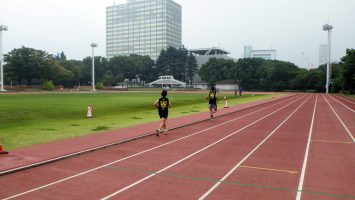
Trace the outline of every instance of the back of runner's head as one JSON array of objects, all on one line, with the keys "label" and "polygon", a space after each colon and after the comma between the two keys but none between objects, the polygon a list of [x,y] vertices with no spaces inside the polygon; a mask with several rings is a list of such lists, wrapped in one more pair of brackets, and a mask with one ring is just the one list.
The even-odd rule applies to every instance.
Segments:
[{"label": "back of runner's head", "polygon": [[166,97],[167,95],[167,91],[166,90],[162,90],[161,95],[161,96]]},{"label": "back of runner's head", "polygon": [[211,91],[215,91],[215,87],[213,85],[211,88]]}]

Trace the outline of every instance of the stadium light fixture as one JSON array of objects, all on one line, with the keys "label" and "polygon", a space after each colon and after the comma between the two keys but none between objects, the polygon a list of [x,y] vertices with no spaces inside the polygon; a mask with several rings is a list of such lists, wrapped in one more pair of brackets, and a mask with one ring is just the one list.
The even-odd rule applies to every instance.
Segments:
[{"label": "stadium light fixture", "polygon": [[0,82],[1,86],[0,88],[0,92],[2,92],[7,91],[4,88],[4,79],[3,64],[3,60],[2,43],[2,31],[7,31],[8,29],[8,27],[4,25],[0,25],[0,79],[1,77]]},{"label": "stadium light fixture", "polygon": [[328,24],[324,24],[326,25],[323,25],[323,30],[328,32],[328,59],[327,63],[326,80],[326,94],[330,93],[329,92],[329,84],[331,65],[331,31],[333,28],[333,26]]},{"label": "stadium light fixture", "polygon": [[91,45],[90,45],[92,48],[92,90],[93,92],[96,91],[95,86],[95,73],[94,58],[94,48],[98,46],[96,43],[91,43]]}]

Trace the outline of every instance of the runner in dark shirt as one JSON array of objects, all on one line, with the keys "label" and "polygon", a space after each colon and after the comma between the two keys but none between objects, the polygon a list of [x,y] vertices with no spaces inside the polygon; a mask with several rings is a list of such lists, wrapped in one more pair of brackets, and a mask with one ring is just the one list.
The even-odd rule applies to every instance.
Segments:
[{"label": "runner in dark shirt", "polygon": [[205,98],[209,100],[209,106],[211,120],[213,117],[213,113],[216,113],[217,111],[217,93],[215,87],[211,87],[210,91],[207,97]]},{"label": "runner in dark shirt", "polygon": [[168,117],[168,108],[172,105],[170,101],[166,96],[167,96],[167,92],[168,91],[164,90],[161,92],[161,96],[163,96],[157,100],[154,104],[158,109],[159,116],[161,120],[161,123],[159,127],[156,131],[156,135],[159,136],[159,133],[163,132],[166,134],[167,132],[166,125]]}]

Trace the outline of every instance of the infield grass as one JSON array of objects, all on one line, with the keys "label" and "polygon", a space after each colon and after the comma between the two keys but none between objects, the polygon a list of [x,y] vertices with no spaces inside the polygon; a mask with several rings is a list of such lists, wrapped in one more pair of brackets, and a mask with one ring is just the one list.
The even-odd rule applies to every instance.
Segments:
[{"label": "infield grass", "polygon": [[[4,94],[0,95],[0,143],[10,150],[42,143],[85,135],[120,128],[141,124],[159,120],[156,109],[152,104],[159,96],[159,92],[118,92],[114,93],[64,93],[42,94]],[[207,104],[204,93],[187,93],[169,92],[168,96],[171,100],[174,106],[169,111],[169,118],[187,115],[194,113],[207,111]],[[232,105],[264,99],[271,98],[271,95],[254,95],[256,96],[245,95],[235,98],[233,94],[226,94],[229,100],[229,105]],[[94,117],[90,119],[85,118],[88,104],[94,106]],[[223,101],[219,101],[219,107],[223,107]]]}]

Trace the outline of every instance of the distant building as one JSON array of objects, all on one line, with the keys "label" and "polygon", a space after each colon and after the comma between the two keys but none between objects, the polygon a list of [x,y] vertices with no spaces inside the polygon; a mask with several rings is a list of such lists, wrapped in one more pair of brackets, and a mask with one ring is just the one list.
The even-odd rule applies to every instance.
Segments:
[{"label": "distant building", "polygon": [[159,76],[159,79],[150,83],[149,82],[149,87],[169,88],[173,88],[186,87],[186,83],[180,81],[173,78],[175,77],[172,76]]},{"label": "distant building", "polygon": [[252,56],[252,47],[248,45],[246,46],[244,46],[244,58],[251,58]]},{"label": "distant building", "polygon": [[216,88],[220,90],[239,90],[239,87],[233,79],[226,79],[228,80],[223,80],[216,83]]},{"label": "distant building", "polygon": [[247,45],[247,46],[244,47],[244,58],[262,58],[266,60],[275,60],[276,58],[276,50],[253,50],[252,47]]},{"label": "distant building", "polygon": [[154,61],[160,55],[160,51],[171,46],[176,48],[180,48],[182,44],[181,25],[181,6],[173,1],[171,0],[128,0],[126,4],[114,5],[106,8],[106,56],[109,58],[120,55],[129,55],[133,54],[144,55],[149,55]]},{"label": "distant building", "polygon": [[319,65],[322,65],[327,63],[328,61],[328,45],[326,44],[321,44],[319,47]]},{"label": "distant building", "polygon": [[[191,52],[195,55],[197,61],[198,67],[198,69],[201,69],[202,65],[207,63],[208,62],[210,58],[217,58],[230,59],[235,60],[231,57],[227,55],[230,54],[230,53],[222,49],[223,48],[211,47],[213,48],[208,48],[194,49],[188,50]],[[208,84],[206,82],[202,81],[199,75],[197,74],[195,74],[192,85],[196,88],[206,89],[208,86]]]}]

